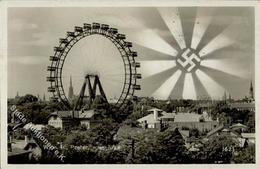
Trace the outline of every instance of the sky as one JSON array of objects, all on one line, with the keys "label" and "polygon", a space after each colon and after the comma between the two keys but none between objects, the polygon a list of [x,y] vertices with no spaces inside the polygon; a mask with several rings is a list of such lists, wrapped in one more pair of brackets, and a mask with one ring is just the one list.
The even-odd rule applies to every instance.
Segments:
[{"label": "sky", "polygon": [[[209,97],[220,100],[225,91],[234,98],[241,98],[248,94],[250,82],[254,80],[254,9],[250,7],[174,7],[164,8],[146,7],[99,8],[95,7],[89,8],[60,8],[56,7],[24,8],[8,8],[8,97],[14,97],[18,91],[19,95],[32,94],[42,97],[44,93],[48,98],[47,88],[50,84],[45,80],[48,75],[47,68],[50,64],[49,57],[54,54],[53,47],[58,45],[59,38],[66,38],[66,31],[73,31],[75,26],[81,26],[85,23],[91,23],[96,22],[108,24],[112,27],[118,28],[119,32],[125,34],[127,41],[133,42],[133,50],[138,52],[137,61],[141,63],[141,68],[137,70],[142,74],[142,80],[137,80],[143,90],[135,92],[139,96],[147,96],[162,99],[174,98],[195,99]],[[65,62],[62,77],[65,92],[68,92],[70,75],[72,77],[75,94],[79,93],[85,74],[92,73],[98,74],[108,98],[120,96],[120,90],[123,86],[124,69],[121,57],[115,46],[104,37],[96,35],[83,39],[73,47]],[[188,65],[182,66],[178,60],[185,64],[185,51],[194,58]],[[195,65],[192,70],[188,71],[191,63]]]}]

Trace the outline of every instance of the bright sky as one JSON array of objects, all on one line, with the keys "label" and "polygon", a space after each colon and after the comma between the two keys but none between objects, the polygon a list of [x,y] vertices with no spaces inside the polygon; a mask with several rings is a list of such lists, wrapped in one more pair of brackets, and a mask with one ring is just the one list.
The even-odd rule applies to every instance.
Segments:
[{"label": "bright sky", "polygon": [[[210,96],[217,99],[221,98],[225,90],[235,98],[241,98],[248,94],[250,81],[254,79],[254,9],[249,7],[236,7],[232,8],[226,7],[210,8],[206,7],[202,8],[184,8],[8,8],[8,97],[14,97],[18,91],[21,96],[28,93],[41,96],[45,93],[48,97],[47,88],[50,84],[46,81],[47,67],[50,63],[49,56],[53,55],[53,47],[58,45],[59,38],[65,38],[66,32],[74,30],[74,26],[81,26],[85,23],[99,22],[108,24],[112,27],[118,28],[120,33],[126,34],[127,40],[133,42],[133,49],[138,52],[138,61],[142,62],[139,71],[144,78],[139,81],[142,86],[142,90],[136,93],[140,96],[151,96],[162,99],[173,98],[190,98],[195,99],[201,97]],[[73,77],[74,93],[78,93],[83,82],[84,74],[91,72],[96,72],[101,76],[101,80],[108,97],[118,96],[122,87],[123,75],[123,69],[120,55],[112,43],[100,36],[92,36],[81,41],[71,50],[65,63],[63,78],[65,91],[68,92],[69,76]],[[194,72],[187,73],[181,68],[175,62],[186,48],[192,48],[202,61],[196,67]]]}]

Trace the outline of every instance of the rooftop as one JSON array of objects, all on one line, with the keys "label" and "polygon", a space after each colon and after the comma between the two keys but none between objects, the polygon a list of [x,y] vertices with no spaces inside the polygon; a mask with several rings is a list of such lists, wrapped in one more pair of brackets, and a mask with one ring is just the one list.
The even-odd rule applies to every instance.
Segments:
[{"label": "rooftop", "polygon": [[233,108],[255,108],[255,103],[230,103],[230,107]]}]

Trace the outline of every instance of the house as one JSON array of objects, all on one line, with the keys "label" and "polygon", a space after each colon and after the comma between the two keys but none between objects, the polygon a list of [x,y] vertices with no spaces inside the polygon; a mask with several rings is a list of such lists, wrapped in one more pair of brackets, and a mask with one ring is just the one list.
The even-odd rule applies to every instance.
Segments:
[{"label": "house", "polygon": [[188,113],[168,113],[156,108],[151,109],[147,111],[152,113],[137,120],[141,125],[142,127],[147,128],[155,128],[159,129],[159,128],[164,126],[165,125],[169,125],[173,127],[177,127],[181,129],[184,128],[190,128],[188,129],[196,128],[200,131],[209,131],[211,130],[219,125],[219,121],[213,121],[209,115],[205,112],[202,113],[204,114]]},{"label": "house", "polygon": [[242,137],[242,135],[241,135],[237,132],[229,127],[228,126],[220,125],[220,126],[214,129],[208,133],[204,139],[204,140],[208,140],[210,138],[217,136],[227,136],[234,139],[237,143],[237,145],[236,146],[241,148],[246,146],[247,144],[248,146],[248,142],[247,139]]},{"label": "house", "polygon": [[248,142],[250,144],[255,144],[255,133],[241,133],[242,138],[245,138]]},{"label": "house", "polygon": [[163,126],[162,125],[162,124],[170,121],[173,121],[174,119],[173,113],[167,113],[160,109],[154,108],[151,109],[147,111],[150,112],[152,112],[146,116],[143,117],[137,120],[142,126],[142,127],[147,128],[154,128],[158,129]]},{"label": "house", "polygon": [[95,125],[99,123],[101,118],[101,117],[100,113],[97,112],[93,110],[88,110],[86,111],[78,111],[78,119],[80,123],[80,125],[84,125],[88,128],[86,129],[90,129],[90,127]]},{"label": "house", "polygon": [[191,129],[195,128],[199,130],[200,131],[209,131],[215,128],[219,125],[219,122],[217,121],[213,121],[209,115],[204,110],[203,114],[191,113],[174,113],[174,120],[169,123],[172,127],[173,126],[181,128],[187,128]]},{"label": "house", "polygon": [[255,103],[253,102],[248,102],[250,103],[246,102],[238,102],[234,103],[230,103],[229,106],[231,109],[236,108],[234,109],[240,110],[244,110],[255,111]]},{"label": "house", "polygon": [[48,116],[48,125],[52,126],[56,128],[68,128],[74,126],[84,125],[89,129],[91,125],[97,124],[101,118],[101,114],[93,110],[83,110],[81,111],[60,111],[52,113]]},{"label": "house", "polygon": [[72,119],[73,113],[72,111],[58,111],[56,112],[51,113],[48,117],[48,125],[52,126],[56,128],[66,128],[70,126],[74,121],[73,117]]},{"label": "house", "polygon": [[10,143],[8,147],[8,162],[13,163],[27,163],[30,161],[36,161],[40,159],[42,155],[42,150],[35,140],[32,138],[30,138],[27,136],[26,135],[24,140],[19,140],[13,139]]}]

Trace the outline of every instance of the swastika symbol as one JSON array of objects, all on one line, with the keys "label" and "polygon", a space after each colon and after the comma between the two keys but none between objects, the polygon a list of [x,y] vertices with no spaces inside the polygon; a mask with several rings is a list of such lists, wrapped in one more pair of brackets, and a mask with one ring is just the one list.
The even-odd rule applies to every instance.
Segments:
[{"label": "swastika symbol", "polygon": [[[202,61],[201,60],[195,53],[191,52],[192,51],[188,48],[182,53],[181,57],[185,60],[183,61],[182,59],[178,58],[177,61],[181,66],[189,72],[193,70],[192,69],[196,66],[196,64],[193,60],[195,59],[198,62]],[[188,63],[191,66],[187,67]]]}]

